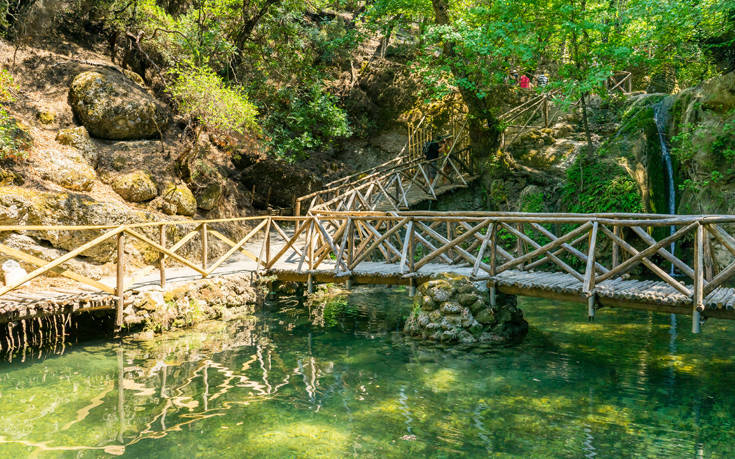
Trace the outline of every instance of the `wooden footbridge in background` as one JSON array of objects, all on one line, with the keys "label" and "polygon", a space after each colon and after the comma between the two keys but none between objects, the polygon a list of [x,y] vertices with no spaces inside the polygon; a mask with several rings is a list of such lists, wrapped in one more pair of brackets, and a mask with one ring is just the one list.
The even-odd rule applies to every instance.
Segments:
[{"label": "wooden footbridge in background", "polygon": [[[40,260],[16,249],[0,245],[0,252],[39,267],[13,284],[0,289],[0,311],[11,320],[30,319],[66,306],[60,294],[43,290],[43,276],[61,276],[85,287],[77,290],[74,313],[92,309],[115,309],[120,327],[127,292],[138,287],[130,278],[143,267],[127,266],[125,253],[147,247],[158,253],[156,282],[187,282],[197,278],[248,272],[274,276],[283,281],[306,282],[310,289],[314,282],[331,282],[414,285],[436,275],[446,273],[464,275],[488,283],[493,301],[497,292],[585,303],[590,318],[599,307],[621,307],[693,315],[693,330],[698,333],[701,317],[735,319],[735,291],[729,282],[735,274],[735,261],[718,269],[713,254],[720,260],[727,255],[735,260],[735,216],[679,216],[624,214],[554,214],[443,212],[315,212],[307,216],[281,217],[256,217],[200,221],[174,221],[98,227],[0,227],[0,231],[37,234],[50,231],[80,232],[88,235],[88,242],[52,261]],[[116,277],[95,281],[64,266],[71,260],[98,249],[117,251]],[[235,242],[224,234],[224,226],[240,225],[246,235]],[[670,252],[671,243],[678,243],[676,254]],[[13,309],[26,311],[23,316],[12,313]],[[178,253],[186,246],[189,257]],[[76,294],[67,287],[67,297]]]}]

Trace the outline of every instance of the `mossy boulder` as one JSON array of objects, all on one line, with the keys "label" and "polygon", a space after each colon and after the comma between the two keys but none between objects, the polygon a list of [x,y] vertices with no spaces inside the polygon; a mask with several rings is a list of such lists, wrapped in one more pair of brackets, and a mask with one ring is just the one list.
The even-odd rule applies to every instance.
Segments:
[{"label": "mossy boulder", "polygon": [[94,167],[96,167],[98,157],[97,150],[92,141],[87,130],[84,126],[79,126],[71,128],[62,129],[57,132],[56,139],[57,142],[63,145],[70,146],[79,150],[89,163]]},{"label": "mossy boulder", "polygon": [[470,346],[481,343],[502,344],[510,344],[523,338],[527,332],[528,327],[521,310],[516,307],[515,297],[498,295],[496,305],[491,307],[487,291],[472,283],[467,277],[447,274],[419,285],[415,306],[404,327],[404,332],[416,338],[428,341],[436,341],[446,344]]},{"label": "mossy boulder", "polygon": [[149,201],[157,196],[157,187],[147,172],[141,170],[137,170],[126,174],[120,175],[114,178],[111,183],[112,188],[125,200],[131,202],[138,202]]},{"label": "mossy boulder", "polygon": [[53,124],[56,120],[56,113],[52,111],[48,110],[42,110],[37,113],[38,121],[43,125],[48,125]]},{"label": "mossy boulder", "polygon": [[197,206],[201,209],[206,211],[211,210],[216,206],[219,201],[223,191],[222,185],[219,183],[210,183],[197,192],[196,197]]},{"label": "mossy boulder", "polygon": [[160,196],[155,203],[163,212],[171,215],[176,214],[187,216],[192,216],[196,213],[197,207],[197,202],[191,190],[185,184],[174,184],[169,182],[164,186]]},{"label": "mossy boulder", "polygon": [[86,71],[76,76],[72,82],[69,94],[70,104],[75,115],[93,136],[104,139],[119,140],[143,139],[156,136],[166,128],[169,118],[168,111],[164,105],[158,101],[140,86],[121,73],[110,71]]}]

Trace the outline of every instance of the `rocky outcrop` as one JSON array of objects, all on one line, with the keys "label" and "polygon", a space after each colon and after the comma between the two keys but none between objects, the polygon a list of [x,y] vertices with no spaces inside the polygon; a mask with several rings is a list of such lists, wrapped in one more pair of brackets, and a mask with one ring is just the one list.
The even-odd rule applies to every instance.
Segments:
[{"label": "rocky outcrop", "polygon": [[679,213],[735,214],[735,171],[732,164],[735,159],[735,137],[732,132],[735,128],[735,71],[708,81],[698,87],[690,88],[671,98],[670,109],[668,115],[668,137],[672,142],[674,156],[681,164],[681,169],[677,183],[681,191],[678,208]]},{"label": "rocky outcrop", "polygon": [[87,129],[83,126],[76,127],[59,130],[56,136],[56,141],[63,145],[71,146],[79,150],[92,167],[96,167],[98,155],[95,147],[92,142]]},{"label": "rocky outcrop", "polygon": [[40,175],[44,179],[49,180],[63,187],[73,191],[89,191],[97,178],[96,172],[81,153],[75,150],[66,151],[56,150],[41,150],[35,153],[34,168]]},{"label": "rocky outcrop", "polygon": [[[133,210],[121,203],[96,201],[88,196],[79,194],[45,192],[14,186],[0,187],[0,225],[58,225],[62,224],[85,225],[105,225],[144,222],[150,218],[148,213]],[[47,242],[54,247],[66,250],[73,250],[101,234],[101,231],[37,231],[28,233],[37,239]],[[95,262],[102,263],[113,260],[115,252],[115,241],[111,240],[84,253],[85,257]],[[154,250],[144,247],[132,255],[154,260],[157,256]],[[137,245],[131,244],[132,251]]]},{"label": "rocky outcrop", "polygon": [[165,129],[168,123],[168,113],[166,107],[138,85],[121,73],[109,71],[88,71],[80,74],[73,80],[69,94],[70,104],[75,115],[93,136],[105,139],[119,140],[142,139],[156,136]]},{"label": "rocky outcrop", "polygon": [[111,183],[112,188],[125,200],[131,202],[139,202],[148,201],[156,197],[158,193],[156,185],[147,172],[139,170],[115,177]]},{"label": "rocky outcrop", "polygon": [[197,192],[196,197],[197,206],[201,209],[208,211],[213,209],[217,204],[223,192],[223,186],[219,183],[210,183]]},{"label": "rocky outcrop", "polygon": [[528,331],[528,323],[524,320],[522,311],[516,307],[515,297],[499,295],[495,307],[491,306],[487,292],[477,288],[467,277],[447,274],[437,279],[426,282],[419,286],[415,306],[404,327],[404,332],[416,338],[447,344],[475,345],[480,343],[495,344],[510,344],[523,338]]}]

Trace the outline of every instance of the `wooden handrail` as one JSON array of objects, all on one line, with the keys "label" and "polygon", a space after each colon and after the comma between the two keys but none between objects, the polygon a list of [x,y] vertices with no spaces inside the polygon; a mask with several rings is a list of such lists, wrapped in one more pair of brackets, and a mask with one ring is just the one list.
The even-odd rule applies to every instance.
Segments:
[{"label": "wooden handrail", "polygon": [[[476,277],[482,275],[490,279],[520,270],[542,270],[549,273],[560,272],[577,282],[590,302],[590,316],[594,315],[596,291],[608,282],[624,279],[633,268],[643,267],[662,285],[692,304],[692,314],[700,317],[709,297],[718,295],[735,275],[735,261],[706,279],[704,265],[714,252],[704,250],[708,236],[735,257],[735,237],[729,233],[735,225],[735,215],[672,215],[619,213],[575,214],[500,212],[359,211],[337,212],[316,210],[310,216],[298,217],[270,216],[208,220],[182,220],[136,223],[110,228],[106,226],[6,226],[3,231],[51,231],[58,228],[90,232],[92,239],[53,261],[42,260],[17,249],[0,244],[0,254],[38,267],[21,280],[0,290],[0,297],[44,275],[61,275],[117,297],[119,309],[125,302],[125,240],[132,238],[160,253],[165,259],[177,262],[203,276],[213,276],[237,251],[253,261],[252,270],[287,269],[306,274],[326,269],[346,277],[369,261],[396,266],[396,271],[407,277],[419,275],[431,264],[438,263],[448,266],[466,266]],[[103,244],[109,244],[116,236],[118,247],[118,271],[115,288],[61,267],[74,258]],[[155,241],[141,230],[192,226],[196,227],[168,247],[165,235]],[[246,235],[235,242],[211,227],[212,221],[223,223],[257,223],[247,227]],[[222,241],[227,247],[210,266],[204,262],[212,254],[205,234]],[[667,249],[669,244],[693,236],[694,250],[678,249],[675,254]],[[199,262],[177,252],[184,246],[199,241]],[[674,233],[657,240],[652,229],[678,227]],[[685,277],[677,278],[663,267],[671,263]],[[165,284],[167,265],[155,261],[161,272],[161,286]],[[629,255],[620,259],[617,249]],[[102,227],[108,230],[99,236]]]}]

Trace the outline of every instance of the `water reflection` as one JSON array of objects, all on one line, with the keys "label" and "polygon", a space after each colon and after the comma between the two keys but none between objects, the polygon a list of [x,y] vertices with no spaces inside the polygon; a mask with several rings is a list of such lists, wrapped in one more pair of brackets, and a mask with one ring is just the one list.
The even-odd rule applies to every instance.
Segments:
[{"label": "water reflection", "polygon": [[627,311],[607,311],[588,324],[581,306],[529,300],[522,304],[533,330],[522,345],[485,354],[455,353],[416,345],[395,332],[410,308],[404,292],[360,288],[347,301],[351,306],[315,326],[312,312],[287,300],[250,319],[227,324],[216,323],[142,342],[129,341],[119,344],[101,342],[72,346],[61,356],[15,363],[0,368],[0,456],[98,457],[105,454],[135,457],[191,457],[308,456],[436,456],[506,454],[540,457],[594,457],[627,456],[714,457],[730,455],[735,393],[729,382],[735,374],[729,336],[735,328],[729,322],[708,322],[706,333],[695,337],[684,328],[672,336],[669,316]]}]

